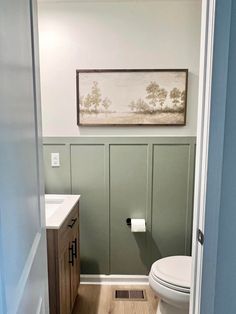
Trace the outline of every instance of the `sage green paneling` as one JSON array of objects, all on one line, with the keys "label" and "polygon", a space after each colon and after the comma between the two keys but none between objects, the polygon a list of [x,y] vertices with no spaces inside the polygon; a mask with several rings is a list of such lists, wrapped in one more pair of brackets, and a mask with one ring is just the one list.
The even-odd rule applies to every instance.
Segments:
[{"label": "sage green paneling", "polygon": [[187,226],[191,225],[192,213],[192,206],[190,206],[192,198],[192,176],[189,172],[194,170],[190,169],[191,155],[190,145],[154,145],[153,154],[153,196],[152,219],[152,257],[153,261],[159,258],[171,255],[183,255],[190,254],[190,243],[187,243],[191,238],[188,233],[192,231]]},{"label": "sage green paneling", "polygon": [[[46,193],[51,194],[71,194],[70,169],[70,156],[69,145],[63,144],[56,144],[58,145],[50,144],[44,146],[44,158],[45,180],[45,189]],[[51,153],[60,153],[60,167],[51,167]]]},{"label": "sage green paneling", "polygon": [[110,207],[111,223],[110,228],[111,244],[111,272],[117,274],[145,274],[147,271],[147,252],[146,233],[131,233],[131,229],[126,224],[126,218],[142,218],[146,219],[147,203],[147,166],[148,154],[147,145],[110,145]]},{"label": "sage green paneling", "polygon": [[81,266],[82,273],[109,273],[109,210],[107,200],[105,181],[105,145],[72,145],[71,148],[72,185],[72,194],[82,194],[80,202],[80,220]]},{"label": "sage green paneling", "polygon": [[[44,138],[46,191],[50,193],[70,193],[81,194],[80,212],[81,216],[81,255],[82,273],[144,274],[148,272],[151,262],[163,256],[177,254],[189,254],[191,247],[193,190],[195,143],[195,138],[191,137],[75,137],[71,138]],[[127,217],[140,218],[146,218],[147,233],[131,233],[125,222]],[[50,168],[50,152],[59,152],[61,156],[61,168]]]}]

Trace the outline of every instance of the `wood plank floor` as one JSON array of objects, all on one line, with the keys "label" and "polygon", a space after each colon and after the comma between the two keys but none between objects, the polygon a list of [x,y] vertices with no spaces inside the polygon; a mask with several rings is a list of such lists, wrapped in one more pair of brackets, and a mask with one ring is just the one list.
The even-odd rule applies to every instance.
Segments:
[{"label": "wood plank floor", "polygon": [[[79,292],[73,312],[73,314],[155,314],[156,312],[158,300],[148,285],[136,286],[130,286],[100,285],[80,285]],[[116,289],[145,289],[147,297],[147,301],[127,301],[129,300],[122,301],[118,301],[113,298],[115,288]]]}]

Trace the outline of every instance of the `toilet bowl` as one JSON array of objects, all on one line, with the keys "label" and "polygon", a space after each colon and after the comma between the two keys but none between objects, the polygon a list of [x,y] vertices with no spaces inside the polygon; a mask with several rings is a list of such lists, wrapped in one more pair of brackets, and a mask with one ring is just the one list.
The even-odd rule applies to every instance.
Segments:
[{"label": "toilet bowl", "polygon": [[188,314],[189,312],[190,289],[191,275],[191,257],[187,256],[171,256],[169,257],[163,258],[157,261],[152,265],[151,270],[149,274],[149,282],[150,286],[154,292],[159,298],[159,301],[157,310],[157,314]]}]

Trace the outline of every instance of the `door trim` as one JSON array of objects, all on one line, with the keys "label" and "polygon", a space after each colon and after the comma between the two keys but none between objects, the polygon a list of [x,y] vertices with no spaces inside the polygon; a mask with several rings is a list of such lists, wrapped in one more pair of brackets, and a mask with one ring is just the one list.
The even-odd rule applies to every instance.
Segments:
[{"label": "door trim", "polygon": [[190,303],[190,314],[200,314],[201,298],[202,267],[203,259],[203,246],[198,242],[197,237],[198,228],[204,232],[205,218],[206,190],[207,181],[208,159],[209,137],[210,119],[211,99],[212,73],[214,36],[215,14],[215,0],[202,0],[202,10],[200,58],[199,79],[198,108],[197,136],[196,153],[195,179],[194,204],[192,254],[193,259],[192,266],[192,277]]}]

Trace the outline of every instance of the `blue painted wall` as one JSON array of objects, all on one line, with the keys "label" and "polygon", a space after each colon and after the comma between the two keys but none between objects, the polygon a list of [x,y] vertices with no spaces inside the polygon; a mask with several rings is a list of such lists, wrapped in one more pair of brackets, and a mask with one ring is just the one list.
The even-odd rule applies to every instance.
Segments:
[{"label": "blue painted wall", "polygon": [[201,313],[208,314],[231,314],[236,313],[236,300],[235,293],[236,271],[236,249],[234,244],[236,240],[236,170],[235,162],[236,160],[236,104],[235,100],[236,94],[236,24],[236,1],[217,0],[216,6],[215,44],[214,49],[213,79],[212,98],[212,111],[210,133],[209,166],[207,194],[206,219],[206,239],[204,252],[203,271],[202,302]]}]

